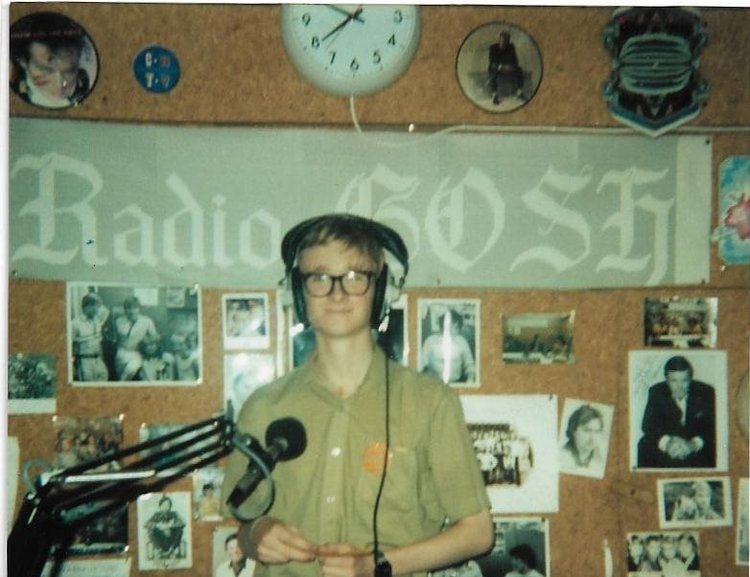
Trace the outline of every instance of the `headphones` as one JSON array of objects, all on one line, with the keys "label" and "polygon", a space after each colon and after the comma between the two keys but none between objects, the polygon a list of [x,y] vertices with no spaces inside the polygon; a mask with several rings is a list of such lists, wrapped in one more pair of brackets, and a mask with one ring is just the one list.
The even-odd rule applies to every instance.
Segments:
[{"label": "headphones", "polygon": [[375,329],[379,328],[387,317],[391,303],[398,299],[408,271],[408,251],[400,235],[389,227],[367,218],[351,214],[339,213],[331,213],[302,221],[287,232],[282,241],[281,254],[285,267],[285,277],[283,283],[287,290],[284,304],[293,306],[297,321],[309,326],[304,299],[302,274],[299,269],[298,262],[301,245],[312,231],[326,231],[333,238],[339,233],[345,237],[347,231],[358,230],[372,237],[383,249],[384,261],[381,272],[375,282],[371,327]]}]

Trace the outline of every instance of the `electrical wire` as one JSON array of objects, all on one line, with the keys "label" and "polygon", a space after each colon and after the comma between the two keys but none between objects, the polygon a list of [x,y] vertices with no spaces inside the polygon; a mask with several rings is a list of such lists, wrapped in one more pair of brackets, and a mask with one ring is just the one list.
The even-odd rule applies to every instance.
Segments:
[{"label": "electrical wire", "polygon": [[[357,116],[355,104],[355,98],[352,94],[349,98],[349,104],[351,119],[356,132],[375,144],[386,147],[399,148],[421,144],[425,144],[436,138],[451,133],[546,133],[569,134],[622,135],[643,135],[634,129],[626,127],[587,127],[544,125],[477,125],[461,124],[449,126],[432,133],[421,135],[417,138],[399,142],[386,141],[380,138],[375,138],[362,129]],[[680,134],[709,135],[727,133],[750,133],[750,126],[738,126],[679,126],[670,133]],[[409,134],[414,126],[410,125]]]},{"label": "electrical wire", "polygon": [[373,513],[373,557],[376,564],[379,551],[378,518],[378,514],[386,476],[390,450],[390,389],[389,366],[389,358],[385,354],[385,446],[383,466],[379,485],[375,501]]}]

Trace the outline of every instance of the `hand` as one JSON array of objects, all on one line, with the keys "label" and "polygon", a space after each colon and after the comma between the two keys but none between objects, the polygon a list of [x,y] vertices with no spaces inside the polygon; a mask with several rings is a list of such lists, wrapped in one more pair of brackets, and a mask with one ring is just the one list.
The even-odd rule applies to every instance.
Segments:
[{"label": "hand", "polygon": [[362,23],[365,21],[360,17],[361,10],[357,11],[353,14],[342,8],[336,5],[327,4],[326,6],[331,9],[342,14],[353,17],[350,19],[356,20]]},{"label": "hand", "polygon": [[317,550],[317,555],[324,577],[372,577],[375,569],[372,550],[359,548],[347,543],[327,543],[319,546]]},{"label": "hand", "polygon": [[[242,546],[247,545],[246,555],[266,564],[282,564],[291,561],[309,562],[315,560],[315,546],[303,536],[297,527],[283,522],[272,517],[264,517],[254,522],[249,528],[249,534],[241,542]],[[248,526],[243,524],[243,529]]]},{"label": "hand", "polygon": [[346,26],[350,21],[355,20],[363,21],[360,17],[361,12],[364,10],[360,7],[352,13],[347,13],[347,18],[341,22],[335,27],[325,35],[322,37],[320,41],[323,42],[338,32]]},{"label": "hand", "polygon": [[677,436],[672,436],[667,444],[666,451],[670,458],[682,460],[688,457],[692,452],[690,445],[685,439]]}]

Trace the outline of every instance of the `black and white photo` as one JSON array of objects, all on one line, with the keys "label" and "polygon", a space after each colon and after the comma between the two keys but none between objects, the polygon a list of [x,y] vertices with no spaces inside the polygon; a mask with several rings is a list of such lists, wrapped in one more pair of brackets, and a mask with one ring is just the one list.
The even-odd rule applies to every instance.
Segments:
[{"label": "black and white photo", "polygon": [[123,285],[94,285],[82,283],[67,283],[68,316],[68,381],[78,386],[111,384],[128,385],[197,385],[202,379],[200,292],[197,287],[138,287]]},{"label": "black and white photo", "polygon": [[560,473],[578,475],[601,479],[605,473],[614,406],[595,402],[566,398],[564,404],[559,437],[560,457]]},{"label": "black and white photo", "polygon": [[162,493],[151,493],[140,496],[137,501],[138,533],[138,570],[186,569],[192,567],[192,532],[190,518],[190,492],[171,491]]},{"label": "black and white photo", "polygon": [[419,343],[418,366],[420,371],[436,376],[445,383],[455,387],[479,387],[480,383],[479,343],[480,327],[480,299],[418,299],[419,322],[418,327],[418,339]]},{"label": "black and white photo", "polygon": [[726,471],[728,464],[727,383],[726,351],[668,351],[645,350],[629,352],[631,458],[631,468],[635,470],[683,470]]},{"label": "black and white photo", "polygon": [[465,418],[473,439],[475,453],[484,477],[493,512],[502,513],[541,512],[557,512],[559,505],[558,479],[559,475],[557,441],[557,397],[553,395],[461,395]]}]

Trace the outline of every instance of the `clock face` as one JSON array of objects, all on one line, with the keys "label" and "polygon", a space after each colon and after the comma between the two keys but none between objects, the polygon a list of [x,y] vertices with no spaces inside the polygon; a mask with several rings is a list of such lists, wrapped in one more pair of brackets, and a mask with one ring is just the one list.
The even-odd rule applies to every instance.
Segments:
[{"label": "clock face", "polygon": [[306,79],[322,90],[338,95],[361,95],[371,93],[386,87],[394,81],[407,69],[413,58],[419,42],[419,6],[397,5],[286,5],[281,6],[281,30],[285,48],[297,71]]}]

